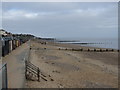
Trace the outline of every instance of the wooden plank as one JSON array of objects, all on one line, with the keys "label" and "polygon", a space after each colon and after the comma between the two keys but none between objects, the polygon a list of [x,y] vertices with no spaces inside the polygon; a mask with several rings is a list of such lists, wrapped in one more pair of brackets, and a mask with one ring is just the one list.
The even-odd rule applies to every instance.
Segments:
[{"label": "wooden plank", "polygon": [[28,63],[27,61],[28,65],[32,66],[37,69],[39,68],[33,64],[29,62]]},{"label": "wooden plank", "polygon": [[41,76],[40,76],[43,80],[47,81],[47,79]]},{"label": "wooden plank", "polygon": [[35,70],[36,72],[38,69],[39,68],[35,68],[29,65],[26,65],[26,66]]},{"label": "wooden plank", "polygon": [[38,72],[36,72],[33,70],[29,68],[27,68],[27,72],[31,71],[35,74],[38,74]]}]

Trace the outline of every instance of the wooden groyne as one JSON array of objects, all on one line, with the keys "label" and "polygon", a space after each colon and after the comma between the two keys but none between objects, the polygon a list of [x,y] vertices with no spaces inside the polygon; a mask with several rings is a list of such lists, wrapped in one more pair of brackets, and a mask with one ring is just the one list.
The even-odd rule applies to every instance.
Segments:
[{"label": "wooden groyne", "polygon": [[78,51],[91,52],[119,52],[119,50],[111,49],[95,49],[97,48],[92,49],[90,48],[86,49],[80,48],[81,49],[71,48],[58,48],[58,50],[62,50],[73,51]]}]

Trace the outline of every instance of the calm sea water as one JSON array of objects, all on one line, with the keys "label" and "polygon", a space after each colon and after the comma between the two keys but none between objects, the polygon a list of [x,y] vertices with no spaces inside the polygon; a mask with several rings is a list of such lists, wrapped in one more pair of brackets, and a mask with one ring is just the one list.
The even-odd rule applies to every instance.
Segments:
[{"label": "calm sea water", "polygon": [[[57,40],[67,41],[71,41],[69,42],[61,42],[64,43],[72,43],[76,44],[81,43],[93,43],[91,44],[79,44],[82,46],[87,46],[94,47],[103,48],[107,48],[118,49],[118,39],[116,38],[106,38],[102,39],[98,38],[97,39],[93,38],[95,39],[81,38],[60,38]],[[73,41],[74,41],[74,42],[73,43]]]}]

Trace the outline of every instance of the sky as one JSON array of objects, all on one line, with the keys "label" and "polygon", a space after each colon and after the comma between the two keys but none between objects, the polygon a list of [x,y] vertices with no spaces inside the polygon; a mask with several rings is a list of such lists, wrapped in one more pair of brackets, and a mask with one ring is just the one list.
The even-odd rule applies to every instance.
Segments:
[{"label": "sky", "polygon": [[2,28],[10,32],[15,33],[27,33],[32,34],[39,37],[44,37],[63,38],[110,38],[117,38],[118,34],[118,3],[116,2],[69,2],[3,2],[2,5]]}]

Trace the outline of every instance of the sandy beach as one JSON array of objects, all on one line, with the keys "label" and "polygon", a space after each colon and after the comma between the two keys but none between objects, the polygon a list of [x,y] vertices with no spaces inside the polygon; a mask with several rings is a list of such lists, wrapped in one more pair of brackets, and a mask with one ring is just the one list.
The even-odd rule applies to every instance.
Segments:
[{"label": "sandy beach", "polygon": [[[47,44],[43,44],[39,43],[42,41],[36,41],[36,40],[29,42],[31,43],[30,58],[29,56],[30,62],[39,67],[42,73],[47,76],[46,77],[47,81],[46,81],[41,78],[39,83],[37,80],[27,80],[26,83],[26,87],[29,88],[117,88],[118,86],[118,52],[87,52],[67,50],[62,50],[58,48],[82,48],[78,45],[62,44],[55,43],[49,42],[45,43]],[[83,49],[88,49],[88,47],[82,47]]]},{"label": "sandy beach", "polygon": [[16,0],[12,1],[8,0],[1,0],[0,4],[1,8],[0,13],[1,18],[0,37],[0,83],[0,89],[46,89],[67,89],[75,88],[82,89],[87,88],[87,89],[91,88],[98,89],[104,88],[111,89],[120,89],[119,75],[120,67],[118,62],[119,58],[120,49],[119,44],[119,29],[120,29],[118,24],[120,15],[118,12],[120,11],[118,0],[110,2],[99,0],[90,1],[88,0],[84,1],[74,0],[62,0],[64,1],[58,0],[28,0],[24,1],[20,0]]}]

